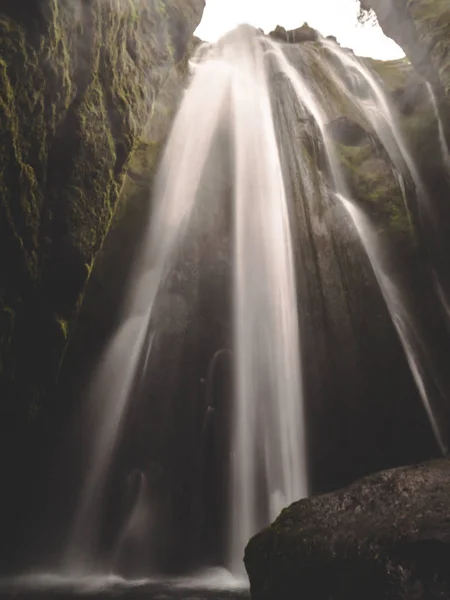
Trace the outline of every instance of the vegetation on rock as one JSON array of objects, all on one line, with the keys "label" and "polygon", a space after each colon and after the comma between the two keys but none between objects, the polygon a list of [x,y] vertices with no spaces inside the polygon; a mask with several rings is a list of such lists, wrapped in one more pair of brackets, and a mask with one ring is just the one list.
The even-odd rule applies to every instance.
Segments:
[{"label": "vegetation on rock", "polygon": [[443,106],[449,130],[450,99],[450,60],[449,56],[450,36],[450,6],[447,0],[395,0],[395,2],[384,2],[384,0],[361,0],[361,6],[366,9],[372,9],[375,13],[379,23],[386,35],[390,37],[402,47],[416,69],[430,82]]},{"label": "vegetation on rock", "polygon": [[69,347],[63,369],[60,393],[69,394],[71,389],[76,390],[75,394],[79,393],[81,381],[84,383],[92,369],[96,364],[102,348],[108,338],[113,332],[120,314],[119,308],[126,294],[128,278],[141,240],[145,233],[144,229],[148,223],[152,197],[152,185],[170,128],[188,76],[187,61],[196,43],[195,39],[189,44],[185,57],[182,62],[172,68],[153,105],[152,116],[140,136],[135,152],[130,160],[129,165],[112,222],[94,266]]},{"label": "vegetation on rock", "polygon": [[13,411],[26,415],[31,398],[40,405],[54,382],[74,316],[79,310],[96,255],[111,224],[130,159],[151,113],[160,89],[175,62],[182,60],[191,35],[200,19],[204,4],[203,0],[149,3],[138,0],[96,0],[92,2],[44,0],[34,11],[19,6],[21,2],[3,2],[0,9],[0,120],[1,126],[0,165],[0,307],[5,325],[0,331],[0,354],[3,366],[0,381],[0,397]]},{"label": "vegetation on rock", "polygon": [[[34,485],[24,474],[35,458],[33,447],[42,451],[51,446],[50,437],[58,434],[57,416],[64,402],[52,402],[52,394],[76,316],[80,310],[97,255],[114,219],[121,194],[133,154],[141,144],[143,132],[156,105],[160,91],[177,64],[185,70],[185,52],[204,9],[204,0],[163,0],[159,2],[140,0],[42,0],[33,4],[22,0],[3,0],[0,4],[0,407],[4,494],[2,500],[2,513],[8,522],[3,531],[5,541],[20,517],[20,488]],[[16,460],[7,461],[11,452]]]}]

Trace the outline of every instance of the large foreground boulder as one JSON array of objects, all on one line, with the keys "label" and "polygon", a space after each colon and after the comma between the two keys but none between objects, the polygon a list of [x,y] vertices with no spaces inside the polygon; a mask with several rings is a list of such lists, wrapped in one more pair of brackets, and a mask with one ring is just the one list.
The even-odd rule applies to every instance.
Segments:
[{"label": "large foreground boulder", "polygon": [[414,466],[398,468],[369,476],[340,491],[296,502],[282,512],[274,523],[251,540],[246,548],[245,563],[250,579],[253,600],[287,600],[302,598],[310,600],[338,600],[396,598],[448,598],[450,591],[450,461],[444,459]]}]

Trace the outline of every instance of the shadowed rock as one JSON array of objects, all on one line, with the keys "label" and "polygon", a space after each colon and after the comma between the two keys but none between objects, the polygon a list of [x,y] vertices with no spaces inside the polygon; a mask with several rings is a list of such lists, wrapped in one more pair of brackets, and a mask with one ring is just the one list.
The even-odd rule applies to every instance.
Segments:
[{"label": "shadowed rock", "polygon": [[[44,453],[51,437],[57,435],[61,402],[55,407],[50,400],[74,322],[84,299],[85,289],[98,253],[112,222],[129,163],[156,103],[160,91],[174,69],[182,62],[190,39],[202,15],[205,0],[164,0],[157,3],[138,0],[43,0],[36,2],[25,0],[1,0],[0,5],[0,377],[1,463],[5,492],[2,498],[2,511],[9,529],[19,516],[21,503],[16,499],[28,496],[18,490],[30,485],[26,472],[34,458],[36,448]],[[14,498],[7,509],[9,492],[13,490]],[[5,541],[9,533],[3,528]]]},{"label": "shadowed rock", "polygon": [[294,44],[306,42],[317,41],[319,38],[319,34],[316,30],[312,28],[305,22],[301,27],[293,30],[287,30],[279,25],[268,35],[277,40],[288,43],[294,43]]},{"label": "shadowed rock", "polygon": [[368,143],[368,135],[366,130],[362,126],[355,122],[344,116],[341,116],[328,124],[328,130],[332,138],[339,143],[348,146],[361,146]]},{"label": "shadowed rock", "polygon": [[440,460],[415,466],[398,468],[367,477],[342,490],[298,502],[285,509],[271,526],[254,537],[248,544],[245,555],[245,563],[250,579],[253,600],[271,600],[304,597],[310,600],[348,600],[360,598],[378,600],[382,598],[448,598],[450,583],[450,460]]}]

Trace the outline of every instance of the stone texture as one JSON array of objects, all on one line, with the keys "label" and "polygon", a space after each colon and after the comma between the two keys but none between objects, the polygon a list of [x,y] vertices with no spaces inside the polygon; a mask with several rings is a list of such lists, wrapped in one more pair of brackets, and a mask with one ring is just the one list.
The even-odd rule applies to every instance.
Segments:
[{"label": "stone texture", "polygon": [[450,129],[450,7],[448,0],[361,0],[361,7],[368,9],[373,9],[385,34],[390,37],[402,47],[416,69],[432,84],[442,105],[442,109],[445,114],[447,128]]},{"label": "stone texture", "polygon": [[303,597],[313,600],[347,600],[364,598],[370,600],[401,598],[447,598],[450,588],[450,463],[447,459],[394,469],[369,476],[340,491],[297,502],[285,509],[271,526],[254,537],[246,547],[245,562],[251,584],[252,600],[288,600]]},{"label": "stone texture", "polygon": [[112,221],[130,158],[153,109],[159,91],[174,65],[183,59],[188,42],[201,17],[205,0],[146,2],[142,0],[44,0],[38,4],[3,0],[0,4],[0,393],[4,408],[21,421],[35,418],[55,380],[74,318],[79,309],[95,258]]},{"label": "stone texture", "polygon": [[[43,502],[44,506],[55,492],[43,487],[41,467],[50,461],[57,437],[66,433],[61,424],[68,412],[67,396],[53,394],[61,364],[100,249],[111,226],[121,221],[127,204],[139,203],[140,188],[150,185],[137,174],[140,162],[152,172],[167,126],[160,120],[160,134],[145,140],[144,131],[152,115],[158,113],[179,71],[186,71],[186,51],[203,12],[204,0],[0,0],[0,441],[0,464],[3,486],[0,508],[4,550],[8,547],[8,558],[1,567],[5,569],[26,549],[19,540],[28,535],[39,491],[50,494]],[[89,322],[97,340],[102,339],[106,317]],[[111,314],[111,307],[99,303],[112,299],[98,293],[97,313]],[[80,352],[89,355],[85,345]]]}]

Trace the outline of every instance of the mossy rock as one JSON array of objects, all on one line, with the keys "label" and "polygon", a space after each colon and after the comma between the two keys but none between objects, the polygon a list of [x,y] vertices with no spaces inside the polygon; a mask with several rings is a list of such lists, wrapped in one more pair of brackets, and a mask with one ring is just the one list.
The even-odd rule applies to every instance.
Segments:
[{"label": "mossy rock", "polygon": [[[95,271],[98,254],[112,225],[121,222],[128,202],[132,209],[140,195],[148,206],[148,190],[142,192],[153,172],[161,142],[144,138],[148,122],[170,94],[159,94],[176,71],[187,72],[186,50],[204,9],[204,0],[162,0],[154,3],[137,0],[41,0],[37,3],[24,0],[3,0],[0,4],[0,373],[1,467],[4,486],[1,502],[3,546],[8,548],[8,558],[1,567],[8,569],[23,549],[23,540],[15,546],[14,541],[28,537],[44,475],[41,469],[52,461],[69,411],[70,395],[53,393],[79,311],[85,302],[88,283]],[[90,325],[93,339],[104,339],[105,323],[98,315],[113,314],[113,308],[99,303],[108,296],[100,293]],[[144,185],[135,174],[140,160],[150,170]],[[80,349],[83,356],[89,354],[86,345]],[[28,501],[33,494],[33,507]]]},{"label": "mossy rock", "polygon": [[416,26],[418,37],[428,50],[428,56],[434,68],[438,73],[446,95],[450,97],[450,6],[447,0],[408,0],[407,5]]},{"label": "mossy rock", "polygon": [[189,76],[188,61],[197,46],[194,39],[189,45],[184,59],[172,68],[153,105],[151,118],[142,132],[133,155],[130,160],[117,205],[108,233],[97,256],[86,289],[83,302],[68,347],[58,387],[57,394],[66,398],[68,407],[78,402],[81,390],[89,379],[92,369],[96,364],[106,342],[113,333],[121,314],[121,309],[129,288],[128,281],[133,272],[133,265],[145,235],[152,207],[152,189],[154,180],[176,112]]},{"label": "mossy rock", "polygon": [[353,197],[361,205],[377,226],[378,233],[387,235],[402,245],[410,246],[414,244],[414,232],[401,187],[392,167],[383,156],[378,155],[370,143],[363,146],[346,146],[339,143],[336,147]]},{"label": "mossy rock", "polygon": [[419,108],[428,105],[430,101],[430,97],[425,80],[412,66],[408,58],[405,57],[400,59],[385,61],[368,58],[363,59],[366,63],[380,78],[383,82],[385,87],[400,113],[408,115],[412,113]]},{"label": "mossy rock", "polygon": [[361,6],[373,9],[384,32],[401,46],[417,70],[436,88],[448,97],[450,92],[450,6],[447,0],[395,0],[395,2],[386,2],[382,0],[361,0]]},{"label": "mossy rock", "polygon": [[[0,297],[14,315],[14,331],[10,340],[9,325],[0,320],[0,357],[8,353],[8,367],[0,376],[0,394],[3,401],[26,413],[32,389],[37,403],[42,402],[54,383],[74,319],[80,307],[95,258],[111,225],[130,160],[151,114],[160,90],[176,63],[182,63],[193,32],[200,20],[205,0],[166,0],[144,3],[134,0],[94,0],[86,4],[69,0],[44,0],[33,10],[22,2],[4,0],[0,9]],[[51,350],[43,351],[51,343]]]}]

